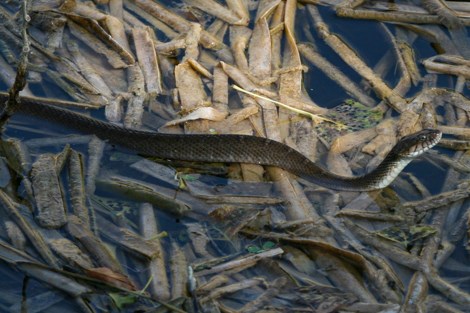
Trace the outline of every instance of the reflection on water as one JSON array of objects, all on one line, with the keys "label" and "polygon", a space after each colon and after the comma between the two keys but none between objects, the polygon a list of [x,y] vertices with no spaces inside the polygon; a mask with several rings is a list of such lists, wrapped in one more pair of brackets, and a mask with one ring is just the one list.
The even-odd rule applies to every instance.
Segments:
[{"label": "reflection on water", "polygon": [[[469,299],[466,232],[467,152],[438,148],[415,161],[387,188],[369,193],[339,192],[306,183],[277,168],[248,164],[197,163],[162,159],[150,160],[127,149],[74,130],[73,125],[49,123],[40,118],[16,114],[9,120],[2,137],[0,212],[4,226],[0,246],[5,288],[0,288],[1,311],[153,311],[164,302],[183,312],[258,312],[273,307],[282,312],[318,310],[361,312],[389,310],[464,311]],[[411,3],[371,4],[334,9],[337,1],[320,1],[318,6],[306,1],[163,1],[139,0],[96,4],[79,1],[36,1],[31,5],[29,31],[32,40],[27,84],[21,95],[74,101],[56,104],[127,127],[172,133],[244,134],[268,137],[285,143],[334,173],[345,175],[362,174],[376,167],[400,137],[424,128],[442,127],[446,147],[466,144],[449,139],[467,139],[468,71],[465,4],[449,3],[450,9],[417,7]],[[16,2],[11,1],[0,5],[3,22],[0,26],[0,89],[7,90],[13,83],[18,59],[23,47],[21,36],[22,18]],[[231,88],[232,83],[260,96],[252,97]],[[282,102],[281,109],[266,98]],[[378,23],[377,19],[395,23]]]}]

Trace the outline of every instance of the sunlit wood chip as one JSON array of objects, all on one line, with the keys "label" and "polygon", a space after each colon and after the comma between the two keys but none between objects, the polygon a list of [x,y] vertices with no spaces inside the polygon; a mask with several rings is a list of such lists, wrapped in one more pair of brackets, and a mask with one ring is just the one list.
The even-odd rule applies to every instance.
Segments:
[{"label": "sunlit wood chip", "polygon": [[126,114],[124,120],[124,126],[127,128],[139,129],[142,124],[142,118],[144,111],[144,103],[145,99],[144,95],[137,95],[130,98],[128,102]]},{"label": "sunlit wood chip", "polygon": [[250,28],[246,27],[236,26],[232,26],[230,29],[230,39],[231,47],[237,67],[242,71],[248,72],[248,61],[245,54],[245,50],[248,44],[252,32]]},{"label": "sunlit wood chip", "polygon": [[248,10],[246,2],[242,0],[226,0],[227,6],[244,21],[247,23],[250,21],[250,14]]},{"label": "sunlit wood chip", "polygon": [[149,27],[143,28],[133,28],[132,32],[138,60],[144,74],[147,90],[148,93],[155,94],[160,94],[162,91],[160,71],[159,67],[156,53],[155,48],[153,42],[149,33]]},{"label": "sunlit wood chip", "polygon": [[[68,18],[86,29],[98,40],[99,40],[118,54],[127,65],[132,65],[135,61],[134,56],[130,52],[130,50],[128,50],[124,47],[117,41],[96,21],[92,19],[84,18],[80,16],[72,15],[67,15]],[[117,32],[119,30],[114,30]]]},{"label": "sunlit wood chip", "polygon": [[374,128],[369,128],[361,131],[356,132],[347,134],[337,138],[332,142],[331,146],[330,151],[336,153],[343,153],[351,149],[367,142],[374,138],[378,134]]},{"label": "sunlit wood chip", "polygon": [[[135,4],[139,7],[163,22],[176,30],[181,33],[187,33],[191,27],[191,23],[182,17],[174,13],[163,6],[153,1],[149,0],[134,0]],[[201,34],[201,44],[206,48],[210,49],[219,50],[223,48],[224,44],[218,40],[213,36],[207,32],[203,31]]]},{"label": "sunlit wood chip", "polygon": [[244,26],[248,25],[248,19],[239,17],[233,12],[226,7],[213,0],[185,0],[186,3],[206,12],[211,15],[225,21],[230,24],[239,25],[244,25]]},{"label": "sunlit wood chip", "polygon": [[124,26],[122,21],[115,17],[110,15],[107,15],[105,21],[108,30],[109,30],[110,34],[117,43],[131,55],[132,55],[128,40],[125,31]]},{"label": "sunlit wood chip", "polygon": [[201,119],[215,121],[221,121],[225,118],[227,114],[210,107],[201,107],[192,112],[185,116],[185,117],[167,122],[163,127],[173,126],[179,124],[184,123],[188,121]]},{"label": "sunlit wood chip", "polygon": [[117,122],[121,121],[122,117],[122,104],[121,104],[123,97],[119,95],[110,101],[105,107],[105,116],[108,121],[113,122]]},{"label": "sunlit wood chip", "polygon": [[259,4],[256,15],[255,22],[258,22],[260,18],[268,18],[274,11],[277,7],[281,1],[282,0],[263,0],[259,2]]},{"label": "sunlit wood chip", "polygon": [[202,28],[200,24],[196,23],[192,23],[191,22],[190,27],[186,33],[185,42],[186,43],[185,54],[183,60],[191,59],[195,59],[195,60],[199,58],[199,44],[201,36]]},{"label": "sunlit wood chip", "polygon": [[204,90],[201,78],[193,69],[189,62],[184,62],[179,64],[175,68],[175,78],[181,103],[181,108],[183,112],[190,112],[199,107],[203,105],[207,98],[207,96]]},{"label": "sunlit wood chip", "polygon": [[[106,19],[106,14],[100,11],[93,6],[87,5],[78,1],[48,1],[51,2],[64,2],[58,9],[62,12],[73,13],[77,15],[85,17],[99,21]],[[40,2],[45,2],[44,0]]]},{"label": "sunlit wood chip", "polygon": [[187,60],[193,68],[195,70],[200,74],[209,79],[213,79],[213,77],[211,73],[200,63],[194,59],[192,58],[188,58]]},{"label": "sunlit wood chip", "polygon": [[250,41],[249,50],[249,68],[252,75],[259,79],[265,79],[270,77],[271,73],[271,37],[268,25],[266,19],[260,19],[255,25]]}]

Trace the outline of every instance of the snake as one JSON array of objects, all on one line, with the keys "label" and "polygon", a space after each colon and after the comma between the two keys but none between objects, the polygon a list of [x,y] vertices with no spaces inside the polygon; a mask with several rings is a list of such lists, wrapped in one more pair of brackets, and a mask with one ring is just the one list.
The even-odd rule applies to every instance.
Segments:
[{"label": "snake", "polygon": [[[442,136],[441,131],[434,129],[425,129],[401,138],[376,168],[362,176],[341,176],[333,173],[320,166],[296,150],[280,142],[257,136],[228,134],[221,135],[211,134],[172,134],[133,129],[100,120],[81,113],[53,105],[53,100],[42,98],[21,96],[12,113],[18,113],[61,124],[67,127],[86,134],[92,134],[103,140],[132,150],[142,155],[156,157],[162,159],[198,162],[249,163],[282,168],[308,182],[334,190],[349,191],[370,191],[385,188],[398,176],[405,166],[418,156],[430,149],[438,143]],[[0,93],[0,110],[5,109],[9,94]]]}]

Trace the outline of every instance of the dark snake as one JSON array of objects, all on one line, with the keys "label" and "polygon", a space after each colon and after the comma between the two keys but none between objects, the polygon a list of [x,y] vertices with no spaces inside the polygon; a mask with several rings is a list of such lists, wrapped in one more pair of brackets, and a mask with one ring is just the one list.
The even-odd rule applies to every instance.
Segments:
[{"label": "dark snake", "polygon": [[[330,172],[317,165],[299,152],[282,143],[265,138],[245,135],[165,134],[126,128],[65,109],[51,105],[52,101],[43,98],[21,97],[21,103],[15,107],[15,112],[39,118],[64,125],[68,127],[87,134],[93,134],[102,139],[133,150],[143,155],[157,157],[162,159],[203,162],[248,163],[279,167],[288,171],[309,182],[335,190],[358,191],[369,191],[383,188],[390,184],[410,161],[436,145],[442,136],[440,130],[426,129],[404,137],[396,144],[381,163],[373,170],[365,175],[353,177],[340,176]],[[7,99],[7,94],[0,92],[0,109],[4,109]]]}]

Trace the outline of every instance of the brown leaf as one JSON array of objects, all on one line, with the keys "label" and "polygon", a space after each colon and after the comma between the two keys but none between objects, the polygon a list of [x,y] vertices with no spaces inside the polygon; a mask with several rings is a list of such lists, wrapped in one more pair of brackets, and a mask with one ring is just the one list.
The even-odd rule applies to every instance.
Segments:
[{"label": "brown leaf", "polygon": [[128,289],[126,290],[136,291],[137,289],[132,281],[126,276],[122,274],[115,272],[108,268],[104,267],[100,267],[98,268],[94,268],[86,270],[86,275],[90,277],[110,284],[119,288]]}]

